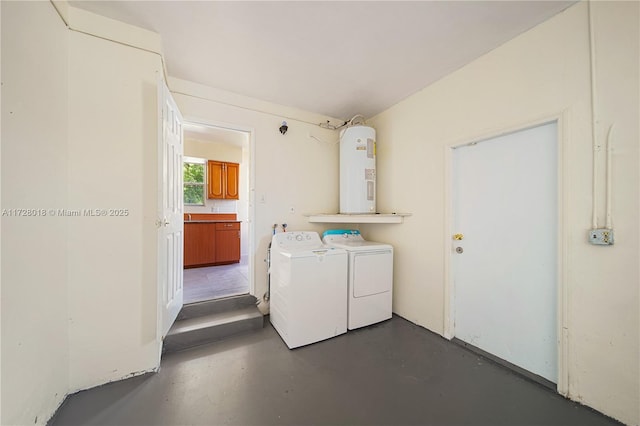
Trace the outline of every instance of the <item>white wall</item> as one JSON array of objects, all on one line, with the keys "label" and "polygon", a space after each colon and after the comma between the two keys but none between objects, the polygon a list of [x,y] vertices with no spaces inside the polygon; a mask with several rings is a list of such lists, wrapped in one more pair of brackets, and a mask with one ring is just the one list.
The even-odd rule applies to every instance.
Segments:
[{"label": "white wall", "polygon": [[[67,30],[49,2],[1,2],[2,13],[2,163],[1,168],[2,190],[1,209],[9,212],[2,215],[2,301],[1,305],[2,327],[1,403],[2,411],[1,424],[45,424],[66,395],[68,389],[67,276],[67,227],[72,225],[68,219],[51,215],[50,209],[65,208],[67,199],[66,180],[68,160],[66,151],[67,135]],[[11,217],[11,209],[45,209],[46,217]]]},{"label": "white wall", "polygon": [[[304,215],[309,213],[334,212],[338,210],[338,165],[339,155],[337,141],[337,132],[320,128],[315,123],[325,122],[329,118],[236,95],[170,77],[169,85],[185,120],[198,123],[223,124],[228,128],[247,129],[251,130],[254,143],[250,157],[254,161],[253,178],[250,184],[250,208],[254,208],[255,239],[250,260],[255,262],[255,294],[259,299],[266,290],[266,251],[271,238],[272,224],[288,223],[288,230],[323,231],[326,227],[320,224],[310,224]],[[284,119],[288,121],[289,129],[285,135],[280,134],[278,129]],[[309,134],[316,136],[326,142],[309,139]],[[290,213],[290,207],[294,207],[295,213]]]},{"label": "white wall", "polygon": [[162,70],[160,58],[156,54],[74,31],[69,33],[69,82],[68,203],[70,208],[129,209],[126,217],[77,217],[68,229],[70,376],[70,388],[75,391],[157,368],[159,361],[160,343],[157,339],[157,285],[156,281],[157,231],[155,225],[157,206],[157,82]]},{"label": "white wall", "polygon": [[237,202],[238,219],[242,221],[241,230],[241,257],[244,261],[249,256],[250,250],[249,238],[250,222],[250,196],[249,187],[251,156],[248,139],[241,151],[241,155],[239,179],[239,186],[240,196]]},{"label": "white wall", "polygon": [[[378,210],[414,213],[401,225],[362,225],[366,238],[392,243],[396,247],[394,302],[394,312],[438,333],[444,333],[446,268],[445,238],[449,238],[445,213],[447,163],[445,153],[452,144],[486,137],[560,113],[565,116],[561,164],[564,259],[562,279],[566,289],[568,395],[630,425],[639,423],[639,393],[638,262],[639,252],[638,193],[639,39],[639,4],[635,2],[594,2],[593,7],[596,37],[598,140],[603,142],[609,125],[615,121],[613,165],[613,208],[616,243],[611,247],[593,246],[587,243],[587,231],[591,225],[592,152],[590,122],[589,46],[587,4],[582,2],[491,52],[375,117],[369,122],[378,130]],[[598,215],[604,225],[604,148],[596,154],[600,170],[598,177],[600,193]]]}]

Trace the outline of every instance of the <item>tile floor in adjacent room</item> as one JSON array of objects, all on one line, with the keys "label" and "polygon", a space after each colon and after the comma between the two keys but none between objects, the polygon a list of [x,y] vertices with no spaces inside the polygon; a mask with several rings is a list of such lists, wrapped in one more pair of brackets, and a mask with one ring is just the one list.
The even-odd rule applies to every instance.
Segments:
[{"label": "tile floor in adjacent room", "polygon": [[550,390],[405,320],[395,315],[391,320],[301,348],[289,350],[269,322],[261,330],[185,351],[165,355],[159,372],[106,385],[70,396],[51,422],[51,426],[70,425],[383,425],[581,425],[619,425],[619,423],[589,408],[570,401]]},{"label": "tile floor in adjacent room", "polygon": [[224,265],[205,267],[184,269],[183,281],[184,291],[184,304],[193,303],[208,300],[244,294],[249,293],[248,267],[247,258],[243,257],[239,263]]}]

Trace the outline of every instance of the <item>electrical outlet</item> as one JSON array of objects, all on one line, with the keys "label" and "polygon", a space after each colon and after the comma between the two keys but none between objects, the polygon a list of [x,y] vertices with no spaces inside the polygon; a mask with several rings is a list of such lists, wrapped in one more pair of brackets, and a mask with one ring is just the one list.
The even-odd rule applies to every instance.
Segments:
[{"label": "electrical outlet", "polygon": [[589,233],[589,243],[596,245],[614,245],[614,234],[613,229],[599,228],[601,229],[592,229]]}]

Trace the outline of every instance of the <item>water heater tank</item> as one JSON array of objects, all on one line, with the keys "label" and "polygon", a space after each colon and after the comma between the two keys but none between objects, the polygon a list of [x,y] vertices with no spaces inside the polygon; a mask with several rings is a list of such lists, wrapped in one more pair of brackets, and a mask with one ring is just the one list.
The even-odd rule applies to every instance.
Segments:
[{"label": "water heater tank", "polygon": [[340,134],[340,214],[355,214],[376,213],[376,134],[375,129],[366,126],[359,125],[345,128]]}]

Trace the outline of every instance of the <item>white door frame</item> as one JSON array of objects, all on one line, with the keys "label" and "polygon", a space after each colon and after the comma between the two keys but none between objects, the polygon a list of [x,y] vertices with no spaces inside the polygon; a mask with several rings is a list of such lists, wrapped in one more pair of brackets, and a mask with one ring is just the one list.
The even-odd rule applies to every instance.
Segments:
[{"label": "white door frame", "polygon": [[254,248],[255,236],[255,228],[254,224],[255,220],[255,129],[252,127],[196,117],[190,116],[183,116],[184,125],[194,125],[219,128],[234,131],[247,133],[249,137],[249,169],[248,178],[249,182],[248,199],[249,206],[248,211],[248,235],[249,239],[248,248],[248,254],[249,294],[255,295],[255,279],[254,275],[255,267],[255,252]]},{"label": "white door frame", "polygon": [[444,337],[448,339],[455,337],[454,314],[454,278],[452,272],[452,256],[456,254],[452,236],[454,232],[452,216],[453,212],[453,149],[458,147],[520,131],[554,121],[557,122],[557,174],[558,178],[557,187],[558,224],[557,241],[558,268],[557,273],[557,320],[558,376],[557,391],[565,397],[568,393],[568,346],[567,342],[568,332],[568,299],[567,295],[568,269],[564,266],[567,258],[567,249],[568,245],[566,233],[567,214],[566,197],[568,190],[564,173],[568,168],[565,152],[568,137],[567,126],[569,112],[566,110],[559,113],[539,118],[515,125],[507,125],[485,133],[451,143],[446,145],[444,151],[445,213],[444,240],[444,276],[445,280],[444,293]]}]

